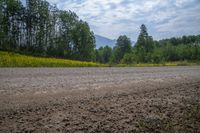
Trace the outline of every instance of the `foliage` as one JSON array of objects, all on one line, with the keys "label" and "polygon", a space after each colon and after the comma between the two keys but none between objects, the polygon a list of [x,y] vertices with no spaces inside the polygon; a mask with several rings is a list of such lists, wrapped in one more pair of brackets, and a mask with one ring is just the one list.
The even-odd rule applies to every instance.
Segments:
[{"label": "foliage", "polygon": [[112,60],[114,63],[120,63],[120,62],[126,53],[130,53],[132,48],[131,45],[131,40],[125,35],[121,36],[119,36],[119,39],[118,37],[116,45],[113,51],[113,55]]},{"label": "foliage", "polygon": [[124,64],[135,64],[136,63],[135,58],[137,58],[133,55],[135,54],[130,53],[126,53],[122,59],[121,63],[122,62]]},{"label": "foliage", "polygon": [[151,52],[153,51],[154,45],[153,39],[152,37],[148,35],[146,26],[143,23],[140,28],[140,32],[137,42],[135,46],[135,55],[137,56],[137,60],[135,61],[140,62],[148,62],[150,60]]},{"label": "foliage", "polygon": [[112,48],[108,47],[110,46],[104,46],[106,47],[101,47],[97,50],[96,51],[96,61],[102,63],[106,64],[110,62],[111,60],[110,61],[112,54]]}]

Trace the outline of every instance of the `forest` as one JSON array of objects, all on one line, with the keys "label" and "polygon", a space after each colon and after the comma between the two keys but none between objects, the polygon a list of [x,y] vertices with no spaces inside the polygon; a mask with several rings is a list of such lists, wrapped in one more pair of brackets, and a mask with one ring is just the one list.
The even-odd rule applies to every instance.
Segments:
[{"label": "forest", "polygon": [[91,61],[106,64],[125,64],[148,63],[159,63],[173,61],[200,61],[200,35],[194,35],[178,37],[156,41],[148,33],[147,27],[143,24],[141,26],[139,35],[135,45],[131,45],[131,40],[125,34],[118,37],[116,44],[114,48],[107,46],[96,49],[95,42],[95,37],[88,24],[88,23],[82,20],[73,12],[60,10],[54,5],[49,4],[46,0],[26,0],[24,5],[20,0],[0,0],[0,51],[11,51],[30,55],[39,56],[60,58],[84,61]]},{"label": "forest", "polygon": [[71,59],[85,61],[95,61],[95,39],[93,34],[90,30],[89,25],[84,21],[80,20],[78,16],[73,12],[69,11],[65,11],[59,10],[56,6],[50,5],[47,1],[43,0],[26,0],[25,7],[20,0],[0,0],[0,48],[2,50],[20,52],[33,55],[54,57]]},{"label": "forest", "polygon": [[148,34],[146,26],[143,23],[140,28],[140,33],[137,40],[136,44],[132,47],[131,41],[126,35],[120,36],[117,40],[116,46],[113,49],[107,46],[103,47],[101,47],[97,50],[96,51],[96,55],[97,61],[102,63],[127,64],[148,63],[160,63],[178,61],[199,61],[200,59],[200,35],[196,35],[184,36],[176,38],[175,37],[168,39],[158,40],[160,41],[153,40],[153,37]]}]

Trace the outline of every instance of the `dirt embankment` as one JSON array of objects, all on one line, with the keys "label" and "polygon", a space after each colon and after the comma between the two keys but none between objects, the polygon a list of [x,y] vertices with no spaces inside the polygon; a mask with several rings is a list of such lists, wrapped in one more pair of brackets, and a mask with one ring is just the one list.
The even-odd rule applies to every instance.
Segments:
[{"label": "dirt embankment", "polygon": [[54,68],[0,68],[0,132],[200,132],[200,67],[145,67],[143,68]]}]

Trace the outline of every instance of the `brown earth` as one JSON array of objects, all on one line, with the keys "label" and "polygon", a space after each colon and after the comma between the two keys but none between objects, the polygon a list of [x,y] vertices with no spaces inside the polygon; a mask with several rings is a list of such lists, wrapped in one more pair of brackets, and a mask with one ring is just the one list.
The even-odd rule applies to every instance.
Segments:
[{"label": "brown earth", "polygon": [[200,132],[200,67],[196,66],[192,67],[154,67],[132,68],[0,68],[0,132],[53,132],[51,133],[60,132],[125,132],[187,132]]}]

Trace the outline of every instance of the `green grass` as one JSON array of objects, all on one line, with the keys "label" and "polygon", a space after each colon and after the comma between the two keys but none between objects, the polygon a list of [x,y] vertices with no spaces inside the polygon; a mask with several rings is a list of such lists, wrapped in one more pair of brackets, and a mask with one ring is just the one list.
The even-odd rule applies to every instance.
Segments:
[{"label": "green grass", "polygon": [[107,65],[105,65],[92,62],[88,62],[78,61],[63,59],[52,58],[38,57],[29,56],[16,53],[10,52],[4,52],[0,51],[0,67],[103,67]]}]

